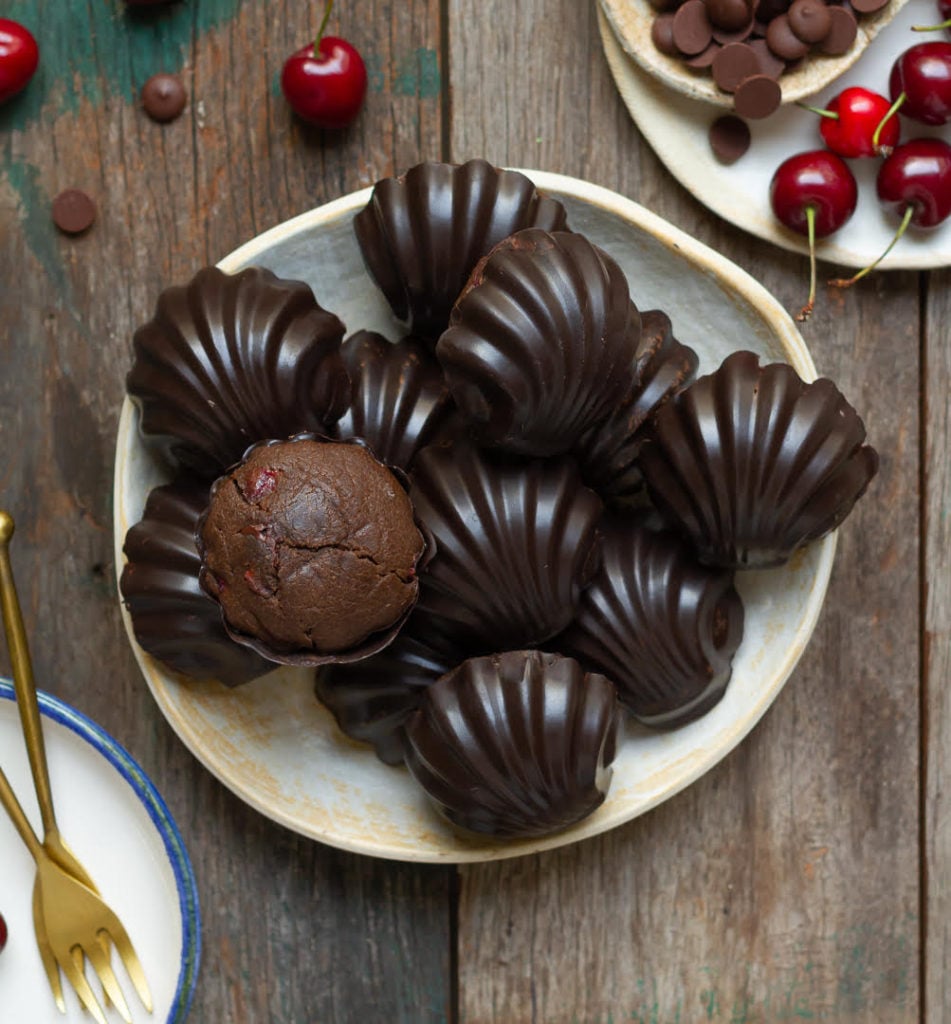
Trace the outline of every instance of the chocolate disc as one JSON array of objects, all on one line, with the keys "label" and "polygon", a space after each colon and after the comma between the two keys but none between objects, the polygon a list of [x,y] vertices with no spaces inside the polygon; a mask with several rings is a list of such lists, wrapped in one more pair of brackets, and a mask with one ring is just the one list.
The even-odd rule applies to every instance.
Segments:
[{"label": "chocolate disc", "polygon": [[753,31],[754,23],[752,19],[749,19],[746,24],[737,30],[730,31],[714,27],[713,32],[713,37],[714,41],[724,46],[730,43],[743,42],[749,39]]},{"label": "chocolate disc", "polygon": [[166,122],[173,120],[180,115],[186,106],[187,94],[184,86],[178,77],[170,74],[158,74],[151,77],[144,85],[141,94],[144,111],[155,121]]},{"label": "chocolate disc", "polygon": [[662,14],[654,19],[651,28],[651,37],[655,46],[660,52],[670,56],[678,55],[679,51],[674,41],[673,30],[674,15],[670,14]]},{"label": "chocolate disc", "polygon": [[686,58],[684,60],[685,65],[693,69],[697,69],[702,70],[710,67],[721,48],[719,43],[712,41],[708,47],[700,53],[692,57]]},{"label": "chocolate disc", "polygon": [[741,158],[748,151],[751,140],[751,135],[749,127],[741,118],[731,115],[725,115],[716,119],[711,125],[709,131],[709,139],[712,151],[719,162],[725,165],[731,165]]},{"label": "chocolate disc", "polygon": [[871,14],[880,10],[886,6],[889,0],[850,0],[852,8],[856,11],[862,14]]},{"label": "chocolate disc", "polygon": [[776,56],[769,48],[765,39],[754,39],[749,42],[750,47],[756,55],[760,66],[760,73],[777,80],[786,70],[786,63]]},{"label": "chocolate disc", "polygon": [[712,65],[713,78],[717,86],[724,91],[733,93],[744,80],[760,73],[760,66],[755,53],[746,43],[731,43],[721,49],[714,59]]},{"label": "chocolate disc", "polygon": [[829,11],[830,19],[830,28],[827,35],[820,45],[821,52],[827,55],[836,56],[845,54],[850,50],[855,41],[857,34],[857,21],[851,10],[847,7],[831,7]]},{"label": "chocolate disc", "polygon": [[739,86],[734,94],[734,108],[739,116],[752,120],[761,119],[767,117],[778,109],[782,100],[782,89],[776,80],[766,75],[759,74],[747,79]]},{"label": "chocolate disc", "polygon": [[746,0],[707,0],[707,11],[709,19],[715,29],[722,29],[733,32],[741,29],[751,22],[751,7]]},{"label": "chocolate disc", "polygon": [[703,0],[688,0],[676,12],[673,25],[674,41],[681,52],[689,56],[698,54],[708,47],[712,39],[712,29]]},{"label": "chocolate disc", "polygon": [[795,0],[787,14],[789,25],[794,34],[802,41],[810,44],[819,42],[826,37],[831,27],[831,19],[827,5],[823,0]]},{"label": "chocolate disc", "polygon": [[795,60],[806,55],[810,46],[797,37],[790,26],[788,15],[779,15],[770,22],[767,31],[766,40],[769,47],[775,55],[786,61]]},{"label": "chocolate disc", "polygon": [[64,233],[73,235],[80,234],[87,230],[94,222],[97,214],[96,204],[88,194],[78,189],[67,189],[57,195],[53,201],[52,208],[52,217],[56,227]]}]

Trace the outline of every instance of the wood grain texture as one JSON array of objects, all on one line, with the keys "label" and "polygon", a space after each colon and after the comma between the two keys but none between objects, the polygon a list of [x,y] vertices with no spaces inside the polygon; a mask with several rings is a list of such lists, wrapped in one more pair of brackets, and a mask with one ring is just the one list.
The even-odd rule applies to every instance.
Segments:
[{"label": "wood grain texture", "polygon": [[[808,1019],[885,1024],[908,1024],[919,1019],[918,826],[918,278],[908,275],[880,275],[852,293],[823,295],[815,318],[802,331],[821,371],[833,377],[864,417],[882,457],[881,476],[842,532],[833,581],[817,631],[799,668],[770,713],[743,746],[697,784],[643,819],[579,846],[519,861],[462,868],[459,913],[460,1019],[471,1024],[493,1021],[677,1024],[711,1021],[740,1024]],[[799,308],[806,290],[806,262],[746,236],[707,212],[669,176],[638,135],[617,97],[598,44],[594,5],[562,0],[506,6],[506,16],[482,0],[450,2],[451,150],[454,160],[481,153],[492,161],[574,174],[614,188],[674,222],[751,271],[791,309]],[[486,74],[486,54],[493,54],[494,71]]]},{"label": "wood grain texture", "polygon": [[[305,841],[268,822],[230,795],[197,764],[165,724],[141,680],[121,627],[112,562],[111,487],[114,440],[133,328],[150,316],[157,294],[271,225],[441,150],[440,25],[438,0],[371,1],[335,15],[330,28],[349,37],[368,59],[369,89],[365,110],[351,130],[333,135],[306,128],[292,117],[278,89],[283,58],[314,35],[321,5],[247,0],[205,0],[132,14],[117,0],[16,0],[3,11],[33,28],[44,56],[41,72],[24,95],[0,110],[0,499],[19,520],[14,557],[39,682],[98,721],[134,754],[168,800],[194,862],[204,916],[204,961],[193,1013],[195,1021],[443,1021],[450,1011],[449,871],[370,861]],[[165,127],[153,123],[137,108],[138,89],[156,71],[180,71],[191,97],[184,117]],[[89,190],[99,205],[99,221],[86,236],[72,240],[56,234],[48,215],[52,196],[69,185]]]},{"label": "wood grain texture", "polygon": [[925,534],[923,569],[925,579],[923,709],[925,725],[924,877],[927,887],[923,912],[926,916],[924,1019],[929,1024],[947,1024],[951,1019],[951,483],[951,413],[948,396],[951,388],[951,349],[947,327],[951,320],[951,274],[947,270],[930,275],[926,316],[929,327],[924,346],[925,418],[923,521]]}]

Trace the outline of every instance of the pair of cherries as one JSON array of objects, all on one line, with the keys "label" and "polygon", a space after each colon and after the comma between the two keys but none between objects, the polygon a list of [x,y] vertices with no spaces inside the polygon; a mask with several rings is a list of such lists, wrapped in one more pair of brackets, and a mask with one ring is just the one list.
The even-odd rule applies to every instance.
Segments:
[{"label": "pair of cherries", "polygon": [[[889,87],[891,99],[859,87],[846,89],[823,110],[820,132],[829,149],[798,154],[785,161],[777,170],[769,187],[773,213],[785,226],[810,238],[810,298],[796,319],[806,320],[813,309],[815,293],[815,239],[825,237],[842,227],[853,215],[858,197],[855,179],[842,158],[885,157],[875,185],[880,203],[894,210],[902,220],[897,233],[879,259],[852,278],[829,283],[846,288],[864,276],[883,260],[911,224],[924,229],[937,226],[951,215],[951,146],[939,139],[920,138],[898,145],[900,127],[896,111],[924,124],[939,125],[951,120],[951,42],[927,42],[911,48],[898,57],[891,71]],[[945,4],[951,10],[951,0],[940,0],[939,9]]]}]

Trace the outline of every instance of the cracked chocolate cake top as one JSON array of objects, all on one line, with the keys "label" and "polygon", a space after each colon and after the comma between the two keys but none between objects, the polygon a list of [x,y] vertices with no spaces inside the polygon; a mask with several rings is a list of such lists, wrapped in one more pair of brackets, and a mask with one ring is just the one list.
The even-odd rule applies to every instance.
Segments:
[{"label": "cracked chocolate cake top", "polygon": [[[214,485],[208,511],[199,526],[202,585],[221,605],[226,626],[234,636],[280,661],[296,660],[282,655],[315,655],[314,664],[327,655],[368,655],[386,644],[416,602],[418,587],[416,567],[426,544],[415,523],[411,503],[401,482],[361,444],[333,442],[304,435],[284,442],[271,442],[253,447],[242,462]],[[377,636],[381,643],[366,643]]]}]

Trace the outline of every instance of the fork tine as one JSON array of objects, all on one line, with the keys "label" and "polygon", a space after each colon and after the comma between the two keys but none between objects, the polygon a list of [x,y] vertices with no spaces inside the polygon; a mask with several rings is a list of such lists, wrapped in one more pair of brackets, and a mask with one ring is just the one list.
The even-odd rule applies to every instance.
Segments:
[{"label": "fork tine", "polygon": [[91,963],[104,990],[126,1024],[132,1024],[131,1016],[123,994],[113,971],[110,960],[110,949],[106,932],[100,932],[96,940],[84,949],[84,953]]},{"label": "fork tine", "polygon": [[33,894],[33,909],[34,927],[37,944],[43,966],[49,982],[56,1005],[62,1014],[66,1014],[66,1005],[64,1000],[59,969],[51,949],[41,909],[39,889],[34,885]]},{"label": "fork tine", "polygon": [[148,1013],[153,1013],[153,1007],[151,995],[144,971],[130,939],[118,917],[113,913],[108,926],[109,936],[113,942],[125,967],[127,973]]},{"label": "fork tine", "polygon": [[78,996],[85,1009],[91,1014],[98,1024],[107,1024],[102,1010],[82,970],[71,957],[65,957],[58,962]]}]

